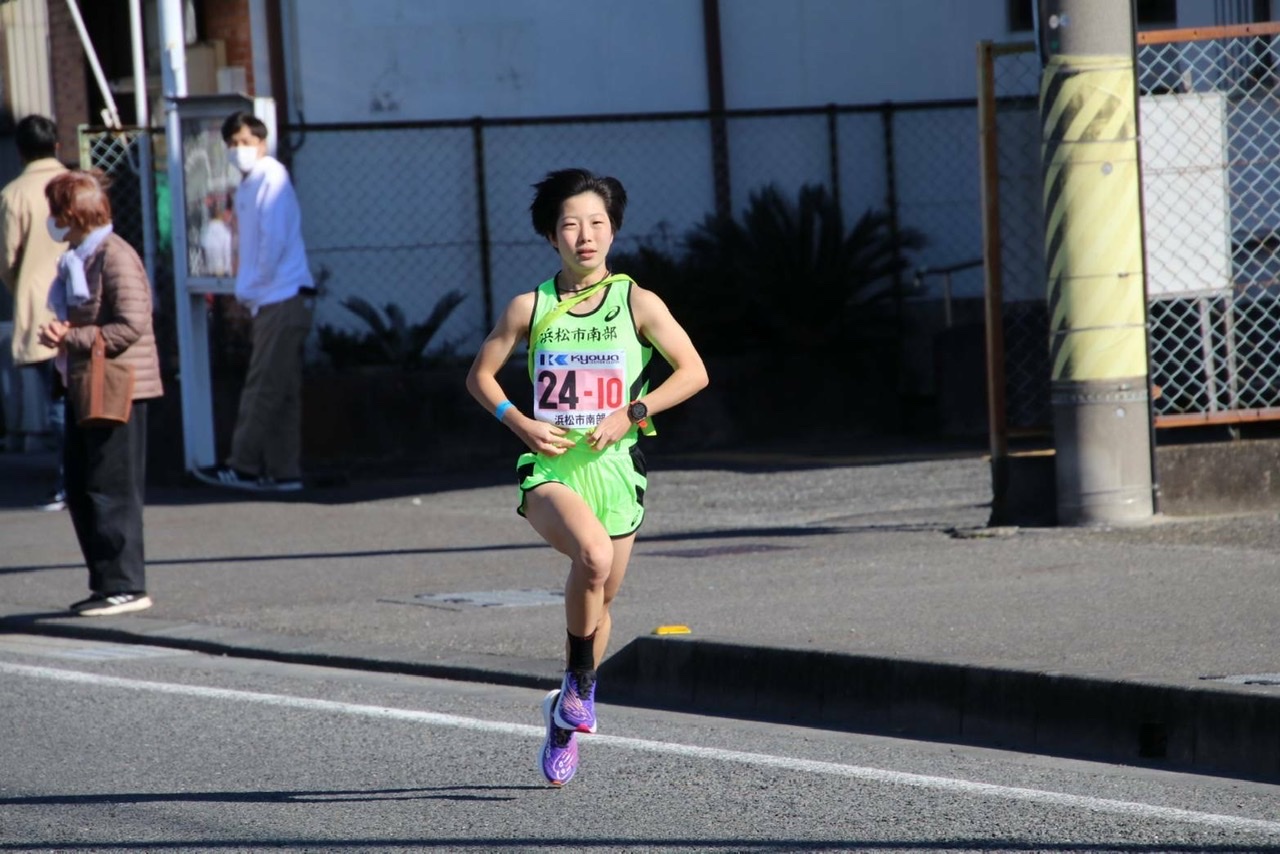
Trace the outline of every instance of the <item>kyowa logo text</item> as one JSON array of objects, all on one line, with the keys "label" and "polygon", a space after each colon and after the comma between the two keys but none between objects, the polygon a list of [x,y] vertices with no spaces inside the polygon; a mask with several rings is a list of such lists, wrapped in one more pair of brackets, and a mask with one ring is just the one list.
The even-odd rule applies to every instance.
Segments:
[{"label": "kyowa logo text", "polygon": [[537,362],[538,366],[553,367],[579,367],[602,366],[614,366],[623,364],[624,355],[620,352],[607,352],[559,353],[542,351],[538,353]]}]

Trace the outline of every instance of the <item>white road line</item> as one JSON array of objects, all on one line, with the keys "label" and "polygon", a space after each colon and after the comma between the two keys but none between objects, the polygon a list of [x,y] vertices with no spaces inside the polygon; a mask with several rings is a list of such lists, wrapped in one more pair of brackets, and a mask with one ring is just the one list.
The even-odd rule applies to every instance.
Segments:
[{"label": "white road line", "polygon": [[[1280,821],[1262,820],[1040,790],[787,757],[597,734],[588,737],[591,744],[637,751],[843,777],[863,781],[1079,809],[1094,812],[1199,825],[1228,830],[1280,834]],[[119,678],[84,672],[0,662],[0,673],[33,678],[113,688],[232,701],[418,723],[496,734],[542,739],[542,727],[413,710],[391,708],[237,690]]]}]

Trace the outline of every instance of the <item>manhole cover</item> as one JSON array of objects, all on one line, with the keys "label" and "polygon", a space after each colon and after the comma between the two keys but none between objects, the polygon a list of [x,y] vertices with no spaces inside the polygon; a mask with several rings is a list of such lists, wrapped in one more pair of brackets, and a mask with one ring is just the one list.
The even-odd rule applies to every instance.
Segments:
[{"label": "manhole cover", "polygon": [[1247,685],[1280,686],[1280,673],[1261,673],[1259,674],[1245,674],[1221,676],[1210,676],[1200,677],[1204,680],[1225,682],[1230,684]]},{"label": "manhole cover", "polygon": [[459,610],[473,608],[513,607],[525,607],[551,605],[564,605],[563,591],[528,589],[519,590],[418,594],[412,597],[384,599],[378,601]]}]

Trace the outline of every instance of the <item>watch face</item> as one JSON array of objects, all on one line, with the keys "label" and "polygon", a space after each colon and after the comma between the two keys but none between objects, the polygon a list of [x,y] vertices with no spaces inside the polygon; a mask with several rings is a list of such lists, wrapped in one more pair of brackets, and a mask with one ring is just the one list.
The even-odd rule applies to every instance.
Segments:
[{"label": "watch face", "polygon": [[636,422],[643,420],[647,415],[647,407],[644,403],[638,402],[632,402],[628,408],[628,416],[631,421]]}]

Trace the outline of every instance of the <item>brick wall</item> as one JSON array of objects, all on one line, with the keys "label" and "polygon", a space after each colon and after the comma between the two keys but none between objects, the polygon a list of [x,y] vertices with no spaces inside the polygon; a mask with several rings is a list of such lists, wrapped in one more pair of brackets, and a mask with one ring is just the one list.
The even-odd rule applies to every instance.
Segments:
[{"label": "brick wall", "polygon": [[202,32],[205,38],[224,42],[227,65],[244,67],[247,83],[247,94],[253,95],[255,91],[253,76],[253,63],[249,9],[249,0],[205,0],[203,5]]},{"label": "brick wall", "polygon": [[89,116],[88,87],[88,69],[83,50],[72,18],[66,3],[61,0],[49,0],[48,6],[50,37],[50,53],[53,111],[59,129],[60,157],[63,161],[75,163],[79,158],[77,128],[80,124],[101,124],[101,117]]}]

